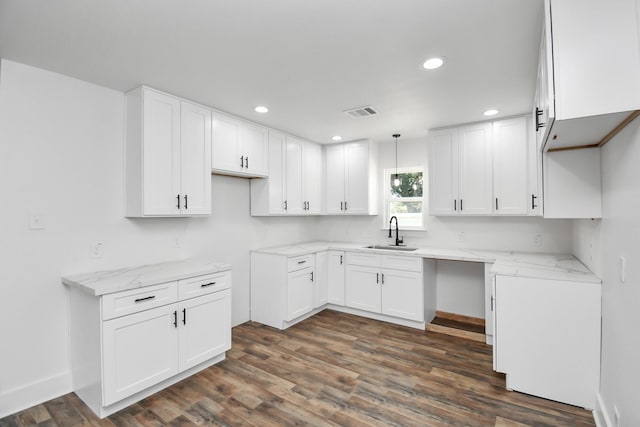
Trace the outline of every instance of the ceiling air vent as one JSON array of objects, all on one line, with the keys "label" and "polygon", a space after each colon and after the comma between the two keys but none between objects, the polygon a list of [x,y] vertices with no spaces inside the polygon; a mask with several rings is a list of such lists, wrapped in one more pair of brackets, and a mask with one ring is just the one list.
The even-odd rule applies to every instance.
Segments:
[{"label": "ceiling air vent", "polygon": [[347,110],[344,111],[344,113],[352,117],[358,118],[361,117],[369,116],[377,114],[377,112],[373,107],[369,106],[365,106]]}]

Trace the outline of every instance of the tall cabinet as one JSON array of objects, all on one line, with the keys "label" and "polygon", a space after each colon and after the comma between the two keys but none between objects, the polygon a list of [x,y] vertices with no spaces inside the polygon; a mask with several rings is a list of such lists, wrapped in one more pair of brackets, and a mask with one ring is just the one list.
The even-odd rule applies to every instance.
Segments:
[{"label": "tall cabinet", "polygon": [[208,215],[211,211],[211,153],[211,112],[206,108],[147,87],[142,86],[126,93],[125,192],[125,216],[130,217],[167,216],[189,216]]},{"label": "tall cabinet", "polygon": [[326,214],[351,214],[356,215],[368,214],[373,215],[377,214],[377,181],[376,171],[377,145],[366,140],[342,144],[333,144],[325,147],[325,174]]}]

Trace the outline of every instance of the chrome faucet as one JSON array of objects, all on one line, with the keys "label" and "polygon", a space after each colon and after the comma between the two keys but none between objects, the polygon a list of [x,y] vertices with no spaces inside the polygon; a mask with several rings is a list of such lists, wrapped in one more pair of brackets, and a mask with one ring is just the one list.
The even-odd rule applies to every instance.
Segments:
[{"label": "chrome faucet", "polygon": [[395,246],[400,246],[404,243],[403,241],[403,237],[399,237],[398,220],[396,216],[395,215],[390,218],[389,227],[389,233],[388,237],[392,239],[392,230],[391,226],[394,219],[395,219],[396,223],[395,230],[396,233]]}]

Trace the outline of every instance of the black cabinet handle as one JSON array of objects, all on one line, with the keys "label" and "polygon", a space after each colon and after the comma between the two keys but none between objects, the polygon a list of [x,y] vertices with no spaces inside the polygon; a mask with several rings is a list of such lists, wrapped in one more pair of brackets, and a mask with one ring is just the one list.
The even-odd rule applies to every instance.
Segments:
[{"label": "black cabinet handle", "polygon": [[340,265],[344,264],[343,263],[343,255],[340,255]]},{"label": "black cabinet handle", "polygon": [[454,199],[454,211],[457,211],[457,199]]},{"label": "black cabinet handle", "polygon": [[463,199],[460,199],[460,211],[464,210],[463,209]]},{"label": "black cabinet handle", "polygon": [[142,297],[144,298],[138,298],[133,301],[136,303],[137,303],[154,299],[155,297],[155,295],[151,295],[153,296]]},{"label": "black cabinet handle", "polygon": [[533,193],[531,196],[532,200],[531,198],[532,205],[532,209],[534,209],[538,207],[535,203],[535,199],[537,199],[537,195],[536,197]]},{"label": "black cabinet handle", "polygon": [[341,211],[345,210],[343,208],[343,206],[344,202],[342,200],[341,203]]},{"label": "black cabinet handle", "polygon": [[376,273],[376,283],[379,283],[379,273]]},{"label": "black cabinet handle", "polygon": [[311,274],[311,282],[315,281],[314,280],[314,273],[313,272],[309,273]]},{"label": "black cabinet handle", "polygon": [[247,155],[245,158],[245,168],[247,168],[248,170],[249,166],[249,159]]},{"label": "black cabinet handle", "polygon": [[240,167],[243,168],[244,166],[244,156],[241,156]]},{"label": "black cabinet handle", "polygon": [[384,273],[382,273],[381,276],[381,284],[384,284]]},{"label": "black cabinet handle", "polygon": [[176,206],[179,210],[180,208],[180,197],[179,193],[176,197],[177,199],[177,204]]},{"label": "black cabinet handle", "polygon": [[183,325],[186,325],[186,308],[183,308]]},{"label": "black cabinet handle", "polygon": [[344,208],[345,212],[348,208],[348,204],[346,200],[344,203],[345,209]]},{"label": "black cabinet handle", "polygon": [[284,204],[284,209],[286,212],[287,208],[287,202],[285,199]]},{"label": "black cabinet handle", "polygon": [[173,323],[175,328],[177,328],[177,311],[174,311],[174,321]]},{"label": "black cabinet handle", "polygon": [[498,205],[498,199],[496,196],[495,203],[495,208],[497,212],[499,210]]},{"label": "black cabinet handle", "polygon": [[301,260],[303,261],[299,261],[296,263],[301,264],[306,263],[306,260]]},{"label": "black cabinet handle", "polygon": [[188,208],[188,195],[185,194],[184,199],[184,203],[185,201],[184,206],[185,210],[189,209]]},{"label": "black cabinet handle", "polygon": [[215,280],[214,282],[207,283],[205,284],[201,284],[201,288],[203,288],[214,285],[216,284]]},{"label": "black cabinet handle", "polygon": [[540,122],[539,118],[542,116],[543,112],[543,110],[539,108],[536,107],[535,117],[536,123],[536,132],[540,129],[546,126],[546,123],[544,123]]}]

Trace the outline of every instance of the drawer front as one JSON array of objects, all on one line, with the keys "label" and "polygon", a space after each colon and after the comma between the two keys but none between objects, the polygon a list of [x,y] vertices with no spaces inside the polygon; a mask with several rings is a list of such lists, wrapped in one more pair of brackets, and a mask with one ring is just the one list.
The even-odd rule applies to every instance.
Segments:
[{"label": "drawer front", "polygon": [[176,281],[156,285],[134,289],[102,296],[102,312],[103,320],[106,320],[126,315],[177,302],[178,296],[178,287]]},{"label": "drawer front", "polygon": [[380,255],[363,253],[355,252],[347,252],[346,255],[347,264],[350,265],[366,266],[375,267],[380,267]]},{"label": "drawer front", "polygon": [[381,262],[382,268],[394,269],[406,271],[422,272],[423,259],[418,257],[385,255],[386,256],[382,256]]},{"label": "drawer front", "polygon": [[231,286],[231,271],[224,271],[201,276],[198,276],[178,281],[178,296],[180,300],[192,298],[230,288]]},{"label": "drawer front", "polygon": [[302,256],[292,257],[288,258],[288,272],[296,271],[304,268],[313,267],[314,265],[314,254],[308,254]]}]

